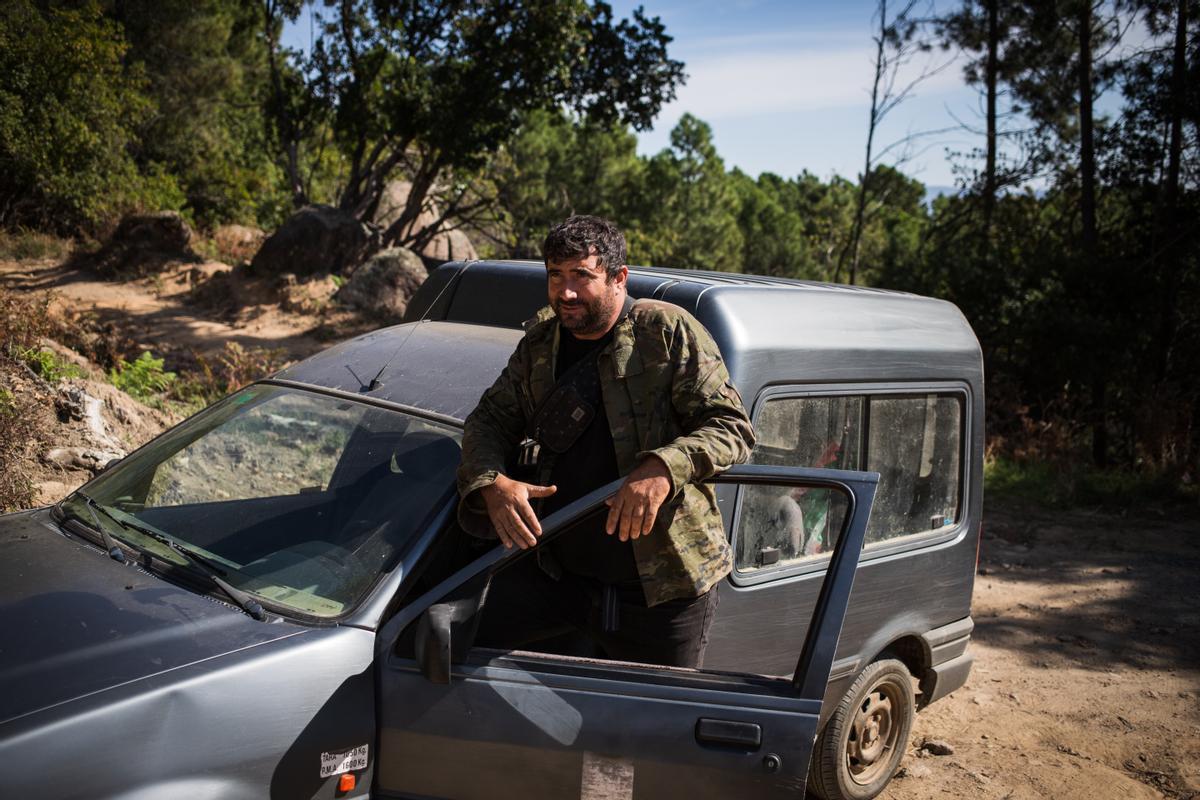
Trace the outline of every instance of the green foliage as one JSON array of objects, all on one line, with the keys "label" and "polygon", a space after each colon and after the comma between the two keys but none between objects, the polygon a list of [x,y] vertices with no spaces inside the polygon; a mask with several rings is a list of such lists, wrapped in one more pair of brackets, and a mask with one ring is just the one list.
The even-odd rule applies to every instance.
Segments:
[{"label": "green foliage", "polygon": [[140,70],[125,65],[127,46],[117,25],[103,17],[97,2],[84,2],[75,7],[44,7],[29,0],[13,0],[0,6],[0,165],[0,225],[26,224],[67,233],[81,229],[93,230],[125,208],[140,206],[176,208],[180,199],[172,177],[160,171],[140,172],[128,152],[135,139],[135,127],[152,109],[144,93],[145,79]]},{"label": "green foliage", "polygon": [[641,223],[628,229],[631,258],[646,263],[733,272],[741,270],[743,239],[738,223],[738,194],[712,141],[711,127],[689,114],[685,113],[671,133],[671,147],[653,156],[648,162],[636,217]]},{"label": "green foliage", "polygon": [[[620,121],[645,129],[682,79],[682,64],[667,57],[668,37],[659,21],[635,10],[631,19],[615,21],[607,3],[554,0],[518,3],[477,0],[450,4],[434,0],[390,5],[359,0],[328,6],[321,19],[321,33],[307,59],[280,51],[271,40],[272,92],[268,107],[278,137],[280,154],[299,205],[309,200],[310,188],[302,154],[332,143],[345,158],[338,205],[364,219],[374,218],[384,188],[400,166],[412,182],[407,207],[381,232],[383,245],[418,243],[422,234],[412,226],[427,198],[437,193],[443,211],[458,215],[479,207],[480,192],[458,184],[460,178],[482,168],[529,113],[566,107],[604,126]],[[284,5],[280,13],[295,13],[296,6]]]},{"label": "green foliage", "polygon": [[288,199],[266,135],[262,110],[266,89],[266,53],[261,43],[262,11],[260,5],[230,0],[127,0],[114,6],[109,17],[119,24],[129,45],[128,59],[145,77],[144,93],[156,111],[138,124],[135,158],[144,171],[156,166],[175,177],[188,212],[202,228],[225,222],[275,223]]},{"label": "green foliage", "polygon": [[636,139],[625,127],[607,126],[570,117],[561,112],[535,111],[528,116],[516,135],[490,167],[491,177],[497,187],[499,203],[507,215],[507,227],[493,234],[502,244],[504,255],[529,258],[539,258],[541,245],[548,229],[572,213],[586,213],[619,219],[629,218],[626,210],[631,198],[638,192],[642,165],[636,154]]},{"label": "green foliage", "polygon": [[79,366],[63,359],[52,351],[40,348],[27,348],[17,352],[18,357],[36,373],[48,382],[54,384],[64,379],[85,377],[85,373]]},{"label": "green foliage", "polygon": [[70,241],[51,234],[19,227],[12,231],[0,229],[0,259],[26,260],[47,259],[61,260],[69,255],[74,244]]},{"label": "green foliage", "polygon": [[109,380],[113,385],[137,399],[150,405],[161,406],[162,396],[176,380],[176,373],[163,370],[164,360],[154,358],[150,351],[146,351],[133,361],[120,361],[109,373]]},{"label": "green foliage", "polygon": [[1170,474],[1152,471],[1116,468],[1098,469],[1079,462],[1022,461],[1006,457],[993,457],[985,461],[985,496],[990,500],[1034,505],[1049,509],[1094,508],[1127,509],[1144,514],[1151,506],[1196,500],[1196,487],[1182,485]]},{"label": "green foliage", "polygon": [[[687,114],[672,132],[673,147],[647,158],[636,155],[636,141],[626,128],[601,126],[561,114],[539,113],[529,116],[511,143],[495,158],[490,175],[506,213],[503,223],[485,231],[498,255],[538,258],[546,231],[570,213],[592,213],[620,221],[629,241],[631,262],[820,280],[831,278],[854,211],[855,186],[839,177],[826,184],[807,172],[792,180],[766,173],[755,180],[737,170],[726,172],[705,123]],[[929,214],[922,204],[923,186],[895,171],[880,168],[861,248],[873,260],[867,276],[915,258]]]},{"label": "green foliage", "polygon": [[196,368],[182,375],[170,388],[169,398],[180,404],[184,413],[194,413],[241,387],[276,372],[286,364],[286,356],[283,350],[243,346],[235,342],[227,342],[221,354],[214,359],[203,356],[196,357]]}]

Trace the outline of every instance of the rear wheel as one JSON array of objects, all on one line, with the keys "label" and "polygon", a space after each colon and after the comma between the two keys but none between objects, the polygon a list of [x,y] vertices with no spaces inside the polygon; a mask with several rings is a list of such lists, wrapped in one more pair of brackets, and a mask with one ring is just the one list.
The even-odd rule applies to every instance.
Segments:
[{"label": "rear wheel", "polygon": [[871,663],[853,683],[829,719],[817,741],[810,770],[809,789],[824,800],[870,800],[881,792],[898,768],[910,733],[915,711],[915,698],[910,675],[904,664],[894,659],[885,659]]}]

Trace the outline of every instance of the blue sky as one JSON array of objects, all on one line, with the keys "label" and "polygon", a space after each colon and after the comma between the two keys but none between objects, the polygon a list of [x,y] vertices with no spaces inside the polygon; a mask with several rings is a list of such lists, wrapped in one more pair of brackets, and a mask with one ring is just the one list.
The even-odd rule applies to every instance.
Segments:
[{"label": "blue sky", "polygon": [[[639,150],[650,153],[669,145],[669,130],[685,110],[711,124],[717,149],[729,166],[736,166],[753,176],[767,170],[790,178],[805,169],[825,179],[836,173],[853,178],[862,170],[872,75],[872,21],[875,3],[850,1],[833,3],[771,0],[680,1],[645,4],[647,13],[660,17],[675,40],[670,52],[685,63],[690,78],[675,100],[661,112],[654,130],[639,136]],[[953,115],[974,122],[980,105],[975,91],[963,85],[960,66],[954,63],[920,85],[913,96],[891,113],[875,139],[883,147],[911,132],[953,127]],[[971,149],[979,140],[964,131],[921,139],[903,170],[931,186],[952,185],[954,177],[944,151]],[[614,12],[629,15],[637,2],[617,0]],[[930,63],[943,64],[953,55],[935,51]],[[915,77],[925,61],[911,65]]]},{"label": "blue sky", "polygon": [[[683,112],[690,112],[712,126],[715,144],[727,167],[736,166],[753,176],[767,170],[790,178],[806,170],[825,180],[837,173],[854,179],[862,170],[870,96],[874,2],[788,0],[611,0],[615,15],[626,18],[639,3],[650,16],[660,16],[673,40],[670,55],[684,62],[689,78],[674,101],[663,109],[652,130],[639,135],[639,151],[649,155],[669,145],[669,132]],[[910,64],[907,74],[914,77],[926,66],[952,62],[934,76],[920,84],[913,95],[889,114],[876,137],[876,152],[910,133],[956,127],[960,122],[982,129],[980,94],[963,83],[961,64],[950,54],[935,50],[927,59]],[[948,151],[965,152],[983,145],[983,136],[962,129],[917,139],[901,169],[931,187],[947,187],[955,183]],[[307,45],[308,21],[304,18],[284,35],[290,46]]]}]

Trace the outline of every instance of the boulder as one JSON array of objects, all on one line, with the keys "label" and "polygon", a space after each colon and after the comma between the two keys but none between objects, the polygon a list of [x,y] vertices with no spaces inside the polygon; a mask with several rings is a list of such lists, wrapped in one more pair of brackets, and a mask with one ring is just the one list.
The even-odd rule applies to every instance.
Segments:
[{"label": "boulder", "polygon": [[360,222],[352,214],[326,205],[312,205],[301,209],[286,220],[280,228],[264,241],[251,262],[251,271],[258,275],[291,273],[300,276],[322,273],[344,274],[354,269],[375,247],[377,234],[371,227]]},{"label": "boulder", "polygon": [[213,232],[212,241],[221,260],[232,265],[237,265],[252,260],[267,236],[260,228],[234,224],[218,226]]},{"label": "boulder", "polygon": [[354,308],[384,317],[398,319],[402,317],[412,296],[428,275],[422,259],[412,251],[401,248],[389,248],[378,253],[356,270],[336,294],[337,301]]},{"label": "boulder", "polygon": [[[439,232],[418,254],[426,260],[437,263],[453,260],[472,260],[479,257],[467,234],[460,230]],[[390,181],[385,188],[373,220],[382,233],[399,219],[411,189],[411,183],[403,180]],[[427,199],[425,207],[414,222],[403,229],[401,235],[406,236],[436,223],[440,215],[435,204]]]},{"label": "boulder", "polygon": [[135,277],[147,275],[160,269],[169,262],[199,260],[190,247],[194,233],[181,215],[171,210],[157,213],[129,215],[123,218],[110,238],[92,258],[97,270],[108,276]]}]

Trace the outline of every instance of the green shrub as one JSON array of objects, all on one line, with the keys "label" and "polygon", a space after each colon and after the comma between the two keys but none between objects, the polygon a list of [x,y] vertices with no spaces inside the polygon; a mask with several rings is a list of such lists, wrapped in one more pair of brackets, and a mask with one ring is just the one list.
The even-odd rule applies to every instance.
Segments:
[{"label": "green shrub", "polygon": [[1028,503],[1049,508],[1063,509],[1080,507],[1133,508],[1150,504],[1170,503],[1195,498],[1196,487],[1183,484],[1174,476],[1150,470],[1116,469],[1101,470],[1087,465],[1028,460],[991,456],[984,461],[985,497],[991,500]]},{"label": "green shrub", "polygon": [[73,242],[50,234],[18,227],[15,231],[0,230],[0,259],[22,260],[43,259],[65,259],[73,250]]},{"label": "green shrub", "polygon": [[68,378],[80,378],[85,376],[85,372],[77,365],[63,359],[52,351],[40,348],[27,348],[18,352],[18,357],[23,361],[36,373],[48,382],[52,384]]},{"label": "green shrub", "polygon": [[170,398],[182,405],[181,411],[190,414],[198,411],[244,385],[272,374],[286,364],[287,359],[283,350],[252,347],[246,348],[235,342],[227,342],[222,353],[213,360],[204,356],[196,356],[197,367],[181,376],[171,389]]},{"label": "green shrub", "polygon": [[133,361],[119,361],[109,373],[110,382],[118,388],[141,401],[154,406],[161,406],[164,395],[176,380],[176,373],[163,370],[164,359],[156,359],[150,351],[146,351]]}]

